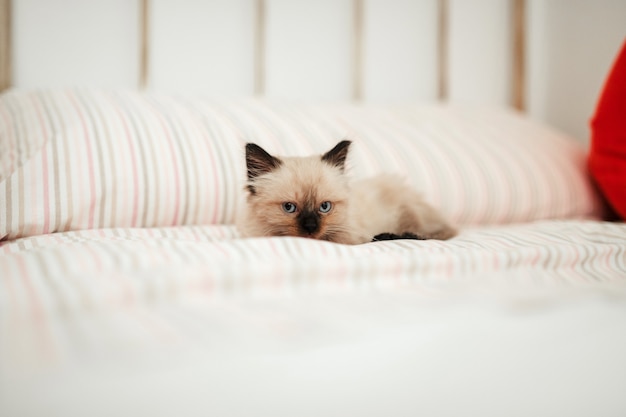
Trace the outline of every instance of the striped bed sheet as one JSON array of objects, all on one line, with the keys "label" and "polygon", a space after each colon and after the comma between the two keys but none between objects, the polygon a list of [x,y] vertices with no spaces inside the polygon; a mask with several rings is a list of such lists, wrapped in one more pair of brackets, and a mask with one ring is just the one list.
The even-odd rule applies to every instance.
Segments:
[{"label": "striped bed sheet", "polygon": [[16,317],[34,311],[67,313],[122,303],[140,303],[175,294],[179,297],[200,291],[212,296],[263,294],[274,296],[312,290],[344,291],[421,286],[442,286],[454,282],[471,282],[486,276],[502,277],[509,285],[516,281],[553,285],[566,283],[572,285],[626,279],[626,224],[597,221],[540,221],[535,223],[464,229],[458,237],[448,241],[429,240],[425,241],[401,240],[352,246],[299,238],[264,238],[240,239],[234,226],[185,226],[165,228],[137,228],[99,229],[42,235],[5,242],[0,246],[1,304]]},{"label": "striped bed sheet", "polygon": [[[284,416],[479,415],[483,416],[626,415],[626,224],[596,221],[605,209],[586,171],[586,149],[572,139],[519,114],[503,109],[411,104],[388,106],[343,104],[311,105],[251,100],[228,102],[158,94],[86,89],[12,91],[0,97],[0,416]],[[231,224],[240,205],[245,174],[243,145],[252,140],[277,155],[308,155],[327,150],[344,136],[354,140],[347,171],[355,178],[382,173],[393,167],[462,230],[452,241],[389,241],[350,246],[298,238],[241,238]]]},{"label": "striped bed sheet", "polygon": [[[584,415],[590,408],[613,416],[626,409],[626,358],[626,237],[626,224],[586,220],[561,220],[463,229],[459,236],[449,241],[389,241],[350,246],[298,238],[239,238],[234,227],[227,225],[94,229],[28,237],[0,243],[0,416],[62,415],[66,416],[277,415],[458,415],[459,411],[484,415]],[[487,402],[485,391],[498,394]],[[511,404],[524,400],[512,414]]]}]

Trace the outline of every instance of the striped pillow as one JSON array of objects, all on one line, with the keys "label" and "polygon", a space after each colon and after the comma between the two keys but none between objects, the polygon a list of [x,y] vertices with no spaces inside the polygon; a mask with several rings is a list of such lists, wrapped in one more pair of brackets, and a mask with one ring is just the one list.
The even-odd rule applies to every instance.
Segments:
[{"label": "striped pillow", "polygon": [[496,224],[552,218],[598,217],[601,213],[599,201],[585,171],[585,153],[581,146],[560,134],[506,110],[413,105],[377,107],[346,104],[321,106],[272,103],[251,99],[219,103],[204,99],[131,92],[90,90],[53,90],[4,93],[0,98],[0,240],[61,231],[110,227],[138,227],[232,223],[241,199],[244,171],[243,144],[252,140],[277,155],[305,155],[329,150],[339,139],[347,136],[355,141],[349,160],[350,174],[357,177],[384,172],[399,172],[458,225]]}]

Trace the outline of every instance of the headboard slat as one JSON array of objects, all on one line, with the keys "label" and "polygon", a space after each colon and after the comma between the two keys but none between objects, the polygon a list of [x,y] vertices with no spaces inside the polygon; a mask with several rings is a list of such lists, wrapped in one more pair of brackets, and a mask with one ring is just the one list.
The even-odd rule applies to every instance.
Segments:
[{"label": "headboard slat", "polygon": [[255,4],[254,51],[253,65],[254,65],[253,71],[254,75],[253,86],[254,94],[258,96],[264,95],[265,91],[265,70],[266,16],[266,5],[265,0],[256,0]]},{"label": "headboard slat", "polygon": [[448,0],[438,0],[437,3],[437,59],[437,97],[440,101],[444,101],[448,99],[448,80],[449,76],[448,63],[448,46],[449,42],[448,37],[449,33],[448,24],[449,17]]},{"label": "headboard slat", "polygon": [[12,26],[11,22],[12,8],[11,0],[0,0],[0,92],[12,86]]},{"label": "headboard slat", "polygon": [[139,15],[140,19],[140,47],[139,70],[139,89],[144,89],[147,87],[149,74],[150,32],[150,0],[140,0],[140,11]]},{"label": "headboard slat", "polygon": [[[512,0],[512,44],[510,98],[511,106],[524,112],[526,105],[526,0]],[[450,30],[450,0],[436,0],[437,9],[436,66],[437,98],[442,101],[448,100],[450,96],[450,70],[449,66]],[[366,47],[364,20],[366,4],[365,0],[352,0],[353,28],[352,86],[351,91],[352,99],[356,101],[365,100],[364,54]],[[267,0],[255,0],[253,55],[253,91],[255,95],[262,96],[266,93],[266,64]],[[12,0],[0,0],[0,92],[12,86],[13,78]],[[146,89],[150,81],[151,25],[151,0],[139,0],[139,28],[138,85],[139,89]]]},{"label": "headboard slat", "polygon": [[363,40],[364,22],[364,0],[353,0],[353,18],[354,34],[353,57],[353,79],[352,96],[353,100],[358,101],[363,100],[363,86],[364,44]]},{"label": "headboard slat", "polygon": [[512,78],[512,103],[513,107],[521,111],[525,111],[526,103],[525,91],[526,73],[526,19],[526,4],[525,0],[514,0],[513,9],[513,47]]}]

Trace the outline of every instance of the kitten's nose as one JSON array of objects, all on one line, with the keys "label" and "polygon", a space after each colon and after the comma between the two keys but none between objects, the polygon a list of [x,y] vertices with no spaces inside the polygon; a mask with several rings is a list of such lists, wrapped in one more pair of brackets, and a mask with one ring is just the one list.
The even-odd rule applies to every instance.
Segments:
[{"label": "kitten's nose", "polygon": [[319,225],[319,223],[318,219],[315,215],[311,214],[307,215],[305,215],[301,220],[300,225],[301,223],[301,228],[306,232],[310,234],[314,232],[318,229]]}]

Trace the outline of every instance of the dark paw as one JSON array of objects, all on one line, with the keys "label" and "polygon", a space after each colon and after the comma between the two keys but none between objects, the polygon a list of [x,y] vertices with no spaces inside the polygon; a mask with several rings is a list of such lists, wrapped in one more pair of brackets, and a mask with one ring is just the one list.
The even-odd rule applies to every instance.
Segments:
[{"label": "dark paw", "polygon": [[399,235],[390,233],[381,233],[383,234],[379,234],[373,237],[372,241],[377,241],[392,240],[399,239]]},{"label": "dark paw", "polygon": [[377,241],[392,240],[406,239],[421,240],[425,240],[426,238],[417,235],[409,232],[406,232],[402,234],[384,233],[376,235],[372,240],[373,242]]}]

